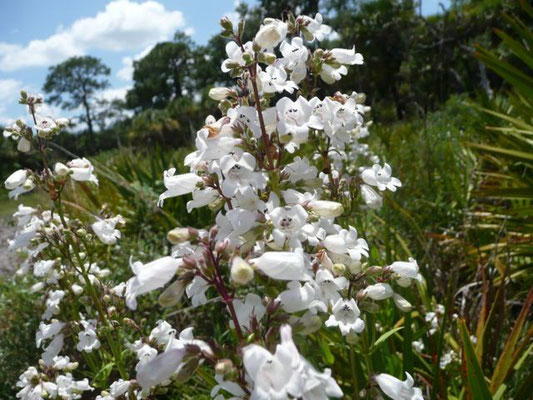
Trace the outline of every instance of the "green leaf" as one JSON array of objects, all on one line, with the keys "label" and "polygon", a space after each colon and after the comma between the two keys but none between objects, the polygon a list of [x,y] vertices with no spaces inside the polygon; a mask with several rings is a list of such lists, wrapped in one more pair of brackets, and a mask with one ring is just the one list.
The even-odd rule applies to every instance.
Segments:
[{"label": "green leaf", "polygon": [[459,327],[463,344],[464,358],[466,361],[466,375],[468,389],[473,400],[489,400],[493,398],[490,392],[481,368],[476,357],[472,343],[464,321],[463,319],[459,323]]},{"label": "green leaf", "polygon": [[377,347],[384,343],[388,338],[400,330],[403,329],[403,325],[402,327],[395,328],[387,332],[382,335],[375,341],[371,347],[369,352],[371,353],[375,351]]}]

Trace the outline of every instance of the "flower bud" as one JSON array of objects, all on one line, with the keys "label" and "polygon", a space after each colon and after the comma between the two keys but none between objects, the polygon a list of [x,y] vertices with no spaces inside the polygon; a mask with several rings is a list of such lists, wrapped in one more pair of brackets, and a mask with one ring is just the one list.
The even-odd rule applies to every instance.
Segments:
[{"label": "flower bud", "polygon": [[171,230],[167,233],[167,238],[170,243],[174,245],[187,241],[190,237],[190,233],[188,228],[178,227]]},{"label": "flower bud", "polygon": [[208,94],[210,98],[214,100],[219,101],[226,99],[228,97],[235,97],[236,93],[234,90],[224,87],[215,87],[211,89],[210,88],[209,94]]},{"label": "flower bud", "polygon": [[68,174],[70,170],[65,164],[59,162],[55,164],[54,170],[56,174],[60,176],[64,176]]},{"label": "flower bud", "polygon": [[340,263],[337,263],[333,265],[333,267],[332,271],[334,275],[339,276],[344,274],[346,270],[346,266],[344,264]]},{"label": "flower bud", "polygon": [[174,282],[167,288],[161,294],[158,299],[159,304],[163,307],[170,307],[176,305],[182,298],[185,291],[185,286],[183,282],[179,279]]},{"label": "flower bud", "polygon": [[316,214],[322,217],[331,218],[340,216],[344,211],[342,204],[332,201],[318,200],[316,201],[312,201],[308,204],[308,208]]},{"label": "flower bud", "polygon": [[393,290],[389,284],[381,283],[376,283],[378,284],[371,285],[365,288],[364,291],[365,295],[369,297],[374,300],[383,300],[393,296]]},{"label": "flower bud", "polygon": [[5,180],[4,185],[6,189],[11,190],[15,189],[23,184],[27,179],[27,171],[22,169],[18,170],[13,173]]},{"label": "flower bud", "polygon": [[35,185],[33,181],[32,177],[28,177],[30,178],[26,179],[23,185],[23,188],[26,190],[31,190]]},{"label": "flower bud", "polygon": [[75,295],[80,295],[83,291],[83,287],[79,286],[81,285],[73,284],[71,287],[72,290]]},{"label": "flower bud", "polygon": [[397,293],[393,293],[393,299],[395,304],[401,311],[405,312],[409,312],[413,309],[411,303]]},{"label": "flower bud", "polygon": [[233,31],[233,25],[231,20],[228,17],[224,17],[220,19],[220,24],[222,28],[229,31]]},{"label": "flower bud", "polygon": [[254,277],[254,271],[252,267],[244,260],[241,257],[237,256],[233,258],[230,272],[231,278],[236,284],[243,285],[251,281]]},{"label": "flower bud", "polygon": [[31,142],[30,142],[26,139],[27,138],[21,137],[19,141],[17,146],[17,150],[24,153],[28,152],[31,148]]},{"label": "flower bud", "polygon": [[231,360],[227,359],[221,359],[215,366],[215,370],[216,374],[222,375],[224,376],[232,372],[233,368],[233,364]]}]

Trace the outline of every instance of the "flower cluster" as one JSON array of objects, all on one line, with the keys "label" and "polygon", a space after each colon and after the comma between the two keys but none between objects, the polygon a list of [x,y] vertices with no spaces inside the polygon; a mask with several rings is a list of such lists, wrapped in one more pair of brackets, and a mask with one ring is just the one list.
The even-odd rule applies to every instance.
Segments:
[{"label": "flower cluster", "polygon": [[[91,161],[80,158],[49,167],[45,146],[69,121],[40,116],[37,111],[44,98],[21,93],[21,104],[26,104],[34,122],[31,128],[20,120],[4,132],[18,142],[19,151],[39,150],[43,158],[43,171],[16,170],[4,183],[13,199],[37,186],[47,191],[54,205],[50,211],[18,206],[18,231],[9,248],[29,254],[19,273],[32,272],[37,281],[32,290],[42,292],[44,308],[35,344],[43,349],[40,373],[33,366],[20,376],[20,399],[58,398],[79,399],[84,391],[97,390],[86,380],[75,380],[71,373],[78,365],[60,354],[66,346],[75,348],[95,378],[100,376],[94,359],[110,359],[117,373],[110,382],[98,382],[99,400],[153,398],[171,384],[185,382],[204,363],[214,367],[216,385],[210,389],[213,398],[254,399],[322,399],[343,397],[343,391],[329,368],[321,372],[300,353],[292,338],[324,330],[349,344],[351,351],[367,327],[365,312],[379,308],[379,303],[390,298],[399,310],[407,313],[413,307],[399,292],[422,280],[416,260],[397,261],[385,266],[370,265],[370,244],[353,225],[358,225],[351,216],[381,208],[386,191],[394,192],[402,185],[389,164],[383,162],[361,141],[370,133],[363,93],[321,95],[320,85],[335,83],[348,73],[348,67],[363,64],[363,56],[352,49],[323,49],[316,47],[331,31],[320,15],[295,17],[289,14],[285,20],[266,18],[252,41],[242,43],[243,22],[235,32],[231,20],[222,19],[223,35],[230,39],[226,46],[227,58],[220,67],[237,81],[234,88],[212,88],[209,96],[220,103],[221,118],[207,117],[204,126],[196,133],[195,150],[183,160],[190,172],[178,175],[174,167],[162,173],[166,191],[159,196],[159,207],[175,196],[189,195],[188,211],[207,206],[216,213],[213,227],[178,227],[167,234],[172,247],[171,254],[146,263],[129,259],[133,276],[126,282],[112,285],[104,280],[110,273],[92,258],[96,237],[102,247],[116,244],[121,237],[119,227],[127,221],[121,216],[101,213],[88,224],[65,215],[61,195],[68,180],[98,183]],[[147,337],[132,315],[138,307],[138,296],[163,288],[158,304],[171,308],[187,297],[194,308],[216,300],[223,302],[231,334],[226,339],[216,338],[208,342],[194,338],[191,326],[178,333],[167,321],[160,320]],[[392,399],[420,399],[421,393],[410,374],[404,382],[384,373],[373,378],[382,391]],[[133,329],[138,340],[125,345],[126,329]],[[129,353],[134,365],[125,365],[124,354]]]}]

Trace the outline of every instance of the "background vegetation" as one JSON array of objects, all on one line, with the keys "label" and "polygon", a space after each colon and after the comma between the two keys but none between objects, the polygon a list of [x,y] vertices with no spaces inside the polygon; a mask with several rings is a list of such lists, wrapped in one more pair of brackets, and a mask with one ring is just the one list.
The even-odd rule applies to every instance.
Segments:
[{"label": "background vegetation", "polygon": [[[530,398],[533,382],[531,357],[533,330],[529,314],[533,299],[532,288],[533,110],[533,9],[524,1],[486,0],[456,1],[439,15],[421,17],[417,2],[394,0],[262,0],[257,7],[238,6],[252,33],[266,15],[280,15],[290,10],[309,15],[321,11],[338,35],[328,45],[355,48],[365,56],[365,65],[354,69],[334,88],[345,93],[364,92],[372,109],[371,146],[389,162],[405,184],[394,196],[388,196],[382,210],[357,223],[358,229],[374,239],[370,263],[381,265],[411,256],[417,259],[428,286],[417,295],[402,293],[419,310],[434,310],[437,304],[445,306],[436,334],[427,337],[428,324],[417,310],[403,316],[392,307],[375,314],[367,334],[379,338],[379,326],[395,324],[400,329],[361,357],[370,357],[376,371],[385,371],[400,377],[404,370],[415,370],[417,378],[431,387],[431,399]],[[213,218],[208,208],[187,213],[184,198],[168,199],[163,210],[156,207],[157,196],[163,191],[162,171],[172,166],[183,169],[182,161],[206,115],[220,113],[206,94],[213,85],[226,83],[227,78],[218,68],[225,56],[223,38],[214,36],[206,46],[198,46],[178,31],[172,41],[158,44],[148,55],[134,63],[134,85],[122,103],[98,104],[90,90],[71,101],[86,101],[85,118],[94,126],[81,133],[64,134],[53,156],[60,161],[74,154],[91,154],[101,182],[98,193],[71,190],[65,204],[85,219],[104,205],[128,219],[120,251],[102,255],[118,281],[129,277],[128,256],[145,261],[167,253],[166,232],[177,225],[203,227]],[[28,347],[36,327],[32,309],[39,306],[29,292],[30,283],[0,277],[0,398],[13,398],[13,384],[22,370],[39,356],[36,350]],[[68,80],[67,67],[99,66],[89,77],[97,88],[105,87],[105,68],[92,58],[72,59],[52,69],[43,89],[61,98],[62,87],[56,82]],[[322,349],[312,361],[322,367],[336,363],[348,363],[345,347],[334,337],[313,335],[297,345]],[[21,156],[7,139],[0,139],[0,174],[3,179],[17,167],[34,166],[38,158]],[[175,310],[154,310],[155,297],[147,296],[140,307],[149,322],[166,311],[166,319],[182,329],[190,317],[186,301]],[[196,327],[198,336],[213,336],[211,321],[222,306],[214,303],[203,309],[205,325]],[[461,357],[441,370],[440,360],[451,348]],[[197,398],[202,395],[190,381],[182,395]],[[409,343],[424,336],[424,351],[415,353]],[[389,354],[401,354],[401,364],[396,364]],[[7,208],[4,193],[1,198],[2,215]],[[348,366],[340,381],[351,379]]]}]

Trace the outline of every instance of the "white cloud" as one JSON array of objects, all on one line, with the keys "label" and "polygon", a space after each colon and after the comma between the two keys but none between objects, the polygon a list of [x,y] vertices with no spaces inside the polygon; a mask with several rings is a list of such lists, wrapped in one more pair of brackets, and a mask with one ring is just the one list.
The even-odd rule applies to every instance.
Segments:
[{"label": "white cloud", "polygon": [[90,50],[124,51],[142,48],[162,40],[166,40],[172,36],[178,28],[183,28],[185,24],[183,14],[179,11],[169,11],[161,4],[152,0],[139,3],[128,0],[116,0],[107,4],[105,10],[92,17],[77,20],[69,27],[65,29],[61,28],[54,34],[45,39],[33,40],[24,46],[0,42],[0,70],[10,71],[32,66],[46,66],[57,63],[71,56],[85,54]]},{"label": "white cloud", "polygon": [[7,109],[6,104],[12,104],[17,102],[19,98],[19,94],[23,84],[19,81],[14,79],[0,79],[0,125],[5,126],[9,124],[13,123],[16,118],[11,118],[4,115]]},{"label": "white cloud", "polygon": [[131,81],[133,76],[133,62],[141,59],[147,55],[153,48],[155,44],[150,44],[144,49],[139,53],[131,57],[124,57],[122,60],[123,67],[117,72],[117,77],[124,81]]},{"label": "white cloud", "polygon": [[0,79],[0,107],[4,102],[9,102],[13,100],[18,100],[19,96],[19,93],[22,88],[22,84],[20,81],[13,79]]},{"label": "white cloud", "polygon": [[125,87],[112,88],[106,89],[100,93],[99,98],[103,99],[107,101],[112,101],[117,99],[122,100],[124,100],[127,92],[131,87],[129,86],[123,86]]}]

